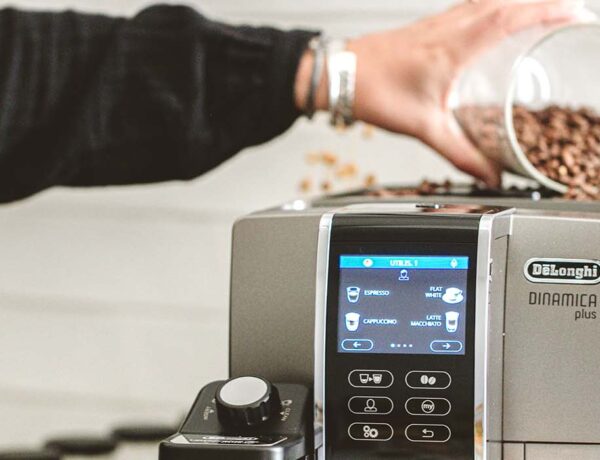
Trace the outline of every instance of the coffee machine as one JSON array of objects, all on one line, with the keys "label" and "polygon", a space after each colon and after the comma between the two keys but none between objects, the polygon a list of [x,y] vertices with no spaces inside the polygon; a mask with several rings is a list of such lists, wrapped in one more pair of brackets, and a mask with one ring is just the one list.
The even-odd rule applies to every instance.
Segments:
[{"label": "coffee machine", "polygon": [[[230,379],[202,391],[181,431],[161,445],[161,460],[204,458],[357,459],[399,458],[429,460],[561,460],[569,457],[581,460],[600,459],[600,395],[596,390],[600,376],[595,349],[600,346],[600,327],[597,310],[600,281],[600,205],[569,202],[532,190],[513,190],[497,195],[460,188],[430,196],[364,191],[307,202],[299,201],[241,218],[234,226],[231,280]],[[168,456],[176,448],[190,456]],[[285,417],[290,400],[295,418]],[[266,440],[280,439],[280,444],[268,446]],[[234,443],[237,454],[226,457]],[[274,387],[282,395],[271,399]]]}]

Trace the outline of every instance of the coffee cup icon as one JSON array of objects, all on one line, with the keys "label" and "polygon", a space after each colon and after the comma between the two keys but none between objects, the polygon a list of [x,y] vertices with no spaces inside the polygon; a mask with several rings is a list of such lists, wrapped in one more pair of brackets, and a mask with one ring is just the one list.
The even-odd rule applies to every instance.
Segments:
[{"label": "coffee cup icon", "polygon": [[349,313],[345,315],[346,325],[346,327],[348,331],[353,332],[357,331],[360,323],[360,314],[356,313]]},{"label": "coffee cup icon", "polygon": [[449,304],[456,304],[462,302],[464,299],[463,291],[459,288],[451,287],[452,288],[447,288],[442,298],[443,301]]},{"label": "coffee cup icon", "polygon": [[361,290],[360,287],[350,286],[352,287],[347,287],[347,297],[349,302],[352,303],[356,303],[359,301],[360,295]]},{"label": "coffee cup icon", "polygon": [[460,314],[457,312],[447,312],[445,316],[446,316],[446,328],[448,332],[453,333],[457,331],[458,327],[458,322]]}]

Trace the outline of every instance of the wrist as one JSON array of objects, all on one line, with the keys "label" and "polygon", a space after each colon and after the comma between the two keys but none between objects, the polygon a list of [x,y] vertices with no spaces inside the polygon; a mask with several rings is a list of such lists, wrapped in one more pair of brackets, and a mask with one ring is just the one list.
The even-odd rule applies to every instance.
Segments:
[{"label": "wrist", "polygon": [[310,86],[311,70],[314,64],[314,55],[307,48],[302,55],[298,64],[294,90],[294,96],[296,108],[300,111],[304,111]]},{"label": "wrist", "polygon": [[[296,108],[301,111],[305,111],[307,98],[311,83],[312,70],[315,64],[315,60],[314,53],[307,49],[303,54],[299,63],[295,83],[295,100]],[[319,111],[323,111],[328,109],[328,86],[327,71],[322,71],[315,93],[315,109]]]}]

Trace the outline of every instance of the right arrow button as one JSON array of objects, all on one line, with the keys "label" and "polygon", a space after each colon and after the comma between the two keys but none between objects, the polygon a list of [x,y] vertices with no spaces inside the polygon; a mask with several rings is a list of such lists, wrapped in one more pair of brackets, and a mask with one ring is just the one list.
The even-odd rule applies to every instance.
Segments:
[{"label": "right arrow button", "polygon": [[449,427],[445,425],[431,424],[412,424],[407,427],[405,431],[405,435],[408,440],[412,442],[439,443],[444,443],[451,439],[451,431]]},{"label": "right arrow button", "polygon": [[436,353],[443,353],[454,354],[462,352],[463,348],[462,342],[453,340],[444,341],[442,340],[436,340],[431,342],[430,347],[431,350]]}]

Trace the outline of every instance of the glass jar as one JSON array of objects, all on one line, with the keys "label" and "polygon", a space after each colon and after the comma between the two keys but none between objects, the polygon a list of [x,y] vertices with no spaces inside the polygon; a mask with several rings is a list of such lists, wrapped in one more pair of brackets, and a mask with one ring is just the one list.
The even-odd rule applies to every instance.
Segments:
[{"label": "glass jar", "polygon": [[[586,174],[597,174],[600,169],[600,89],[598,85],[600,73],[600,22],[589,21],[590,13],[587,22],[531,29],[507,38],[489,52],[482,56],[462,74],[450,96],[449,103],[460,126],[473,143],[486,155],[494,159],[513,172],[535,180],[544,186],[564,194],[576,184],[589,179]],[[582,149],[586,151],[586,156],[577,156]]]}]

